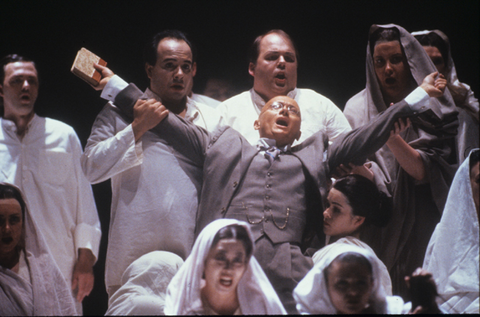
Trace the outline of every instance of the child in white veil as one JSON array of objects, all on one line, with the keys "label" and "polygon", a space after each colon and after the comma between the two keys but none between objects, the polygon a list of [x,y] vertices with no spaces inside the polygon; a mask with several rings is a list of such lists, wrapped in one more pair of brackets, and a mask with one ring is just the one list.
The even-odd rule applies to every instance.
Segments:
[{"label": "child in white veil", "polygon": [[254,241],[249,227],[247,223],[231,219],[220,219],[211,223],[202,230],[195,243],[192,252],[178,272],[174,277],[168,287],[165,305],[165,315],[171,315],[212,314],[219,313],[204,305],[202,298],[202,289],[207,283],[204,278],[205,270],[205,264],[210,251],[216,245],[213,245],[214,239],[218,232],[222,229],[229,226],[236,225],[243,227],[247,232],[251,248],[249,253],[246,247],[246,268],[239,282],[236,290],[239,306],[234,314],[287,314],[281,303],[277,295],[259,264],[251,254],[253,254]]}]

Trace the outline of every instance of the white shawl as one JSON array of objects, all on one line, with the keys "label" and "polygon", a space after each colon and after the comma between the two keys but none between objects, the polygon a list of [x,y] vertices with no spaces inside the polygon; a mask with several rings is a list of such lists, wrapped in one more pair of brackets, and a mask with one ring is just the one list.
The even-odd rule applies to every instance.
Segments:
[{"label": "white shawl", "polygon": [[33,220],[27,207],[26,206],[24,223],[25,229],[25,248],[26,260],[28,264],[31,283],[12,271],[0,266],[0,316],[13,315],[34,315],[77,315],[73,297],[70,288],[48,250],[44,239]]},{"label": "white shawl", "polygon": [[[204,228],[198,237],[188,258],[168,286],[165,307],[165,315],[181,315],[202,314],[204,310],[202,304],[200,290],[205,261],[215,236],[219,230],[229,225],[237,224],[246,228],[253,244],[253,237],[248,224],[242,221],[238,221],[233,219],[218,219]],[[248,267],[238,285],[237,291],[241,312],[246,315],[251,314],[287,314],[276,293],[265,274],[252,254],[249,262]]]},{"label": "white shawl", "polygon": [[324,277],[324,269],[329,266],[334,259],[341,254],[349,252],[359,253],[369,260],[372,266],[374,284],[370,298],[370,304],[375,311],[380,314],[392,313],[397,314],[408,311],[409,305],[405,306],[403,300],[397,296],[387,296],[381,282],[381,267],[383,264],[373,253],[366,249],[350,244],[340,243],[329,249],[329,252],[324,255],[297,286],[294,291],[293,295],[297,303],[297,310],[302,314],[336,314],[337,312],[331,301],[328,293],[326,281]]},{"label": "white shawl", "polygon": [[450,190],[440,223],[436,227],[428,246],[424,261],[423,268],[432,273],[439,293],[439,304],[442,309],[450,313],[479,313],[479,223],[472,195],[470,180],[469,158],[467,158],[457,171]]},{"label": "white shawl", "polygon": [[182,265],[183,261],[179,256],[173,253],[165,251],[154,251],[144,255],[130,264],[124,273],[121,280],[121,286],[112,296],[109,300],[109,306],[106,315],[164,315],[164,307],[167,287],[175,274]]}]

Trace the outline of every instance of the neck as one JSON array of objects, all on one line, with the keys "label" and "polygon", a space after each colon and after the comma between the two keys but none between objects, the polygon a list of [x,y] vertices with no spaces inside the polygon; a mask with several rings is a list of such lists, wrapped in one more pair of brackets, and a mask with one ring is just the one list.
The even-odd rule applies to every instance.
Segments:
[{"label": "neck", "polygon": [[2,254],[0,257],[0,266],[1,266],[8,269],[13,269],[19,262],[20,250],[16,248],[14,250],[6,254]]},{"label": "neck", "polygon": [[185,117],[187,106],[186,107],[187,102],[187,98],[185,95],[185,97],[180,100],[181,101],[175,100],[166,100],[162,99],[162,102],[165,107],[170,111],[176,114],[181,116],[183,118]]},{"label": "neck", "polygon": [[34,112],[32,110],[32,112],[26,115],[17,115],[10,113],[5,113],[4,118],[6,119],[14,122],[17,128],[17,135],[21,140],[24,136],[26,132],[29,123],[30,123],[34,116]]},{"label": "neck", "polygon": [[236,291],[223,294],[219,294],[213,291],[209,291],[206,285],[201,291],[201,296],[202,302],[204,306],[206,305],[210,307],[213,311],[221,315],[233,315],[234,313],[239,307],[238,297]]}]

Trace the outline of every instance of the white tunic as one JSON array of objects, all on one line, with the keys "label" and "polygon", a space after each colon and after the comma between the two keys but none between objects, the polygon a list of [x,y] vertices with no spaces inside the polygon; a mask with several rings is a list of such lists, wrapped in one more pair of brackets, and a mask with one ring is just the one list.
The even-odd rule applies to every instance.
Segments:
[{"label": "white tunic", "polygon": [[[144,254],[157,250],[168,251],[176,254],[185,259],[189,254],[193,244],[195,220],[202,180],[202,166],[193,166],[188,162],[179,161],[173,154],[173,150],[150,131],[146,132],[136,144],[131,124],[124,118],[113,104],[108,103],[96,118],[82,160],[82,167],[89,181],[96,183],[111,179],[112,192],[111,215],[106,262],[105,280],[109,297],[120,287],[122,275],[129,265]],[[221,118],[212,107],[195,103],[188,97],[186,119],[208,130],[213,130]],[[147,89],[145,97],[160,100],[151,90]]]},{"label": "white tunic", "polygon": [[[315,133],[320,130],[324,130],[329,139],[330,143],[340,134],[351,130],[350,125],[340,109],[329,99],[309,89],[300,89],[296,88],[288,93],[288,97],[293,98],[298,104],[301,110],[301,139],[293,145],[303,141]],[[259,138],[259,133],[254,128],[254,121],[257,120],[265,102],[253,89],[246,91],[222,102],[217,109],[221,114],[225,124],[230,126],[242,134],[252,145],[256,144]]]},{"label": "white tunic", "polygon": [[0,118],[0,180],[17,185],[24,194],[31,213],[53,256],[68,284],[71,285],[73,269],[78,255],[78,248],[88,248],[97,258],[101,235],[100,224],[91,187],[81,170],[80,161],[82,150],[79,140],[73,129],[69,126],[59,121],[35,115],[29,124],[23,140],[19,139],[16,133],[17,129],[13,121]]}]

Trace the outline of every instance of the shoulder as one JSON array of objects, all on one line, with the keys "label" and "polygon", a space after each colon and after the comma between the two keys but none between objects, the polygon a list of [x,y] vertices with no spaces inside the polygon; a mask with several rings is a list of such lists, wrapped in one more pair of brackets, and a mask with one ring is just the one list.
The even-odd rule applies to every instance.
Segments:
[{"label": "shoulder", "polygon": [[69,125],[59,120],[46,117],[45,118],[41,117],[38,117],[39,120],[43,120],[45,122],[45,126],[46,130],[60,134],[72,134],[76,135],[76,134],[73,128]]},{"label": "shoulder", "polygon": [[347,102],[345,107],[345,111],[348,108],[357,107],[364,104],[366,99],[366,89],[363,89],[363,90],[351,97]]},{"label": "shoulder", "polygon": [[301,101],[299,100],[305,99],[311,102],[315,102],[324,103],[328,105],[335,105],[330,99],[319,93],[311,89],[297,88],[297,95],[295,99]]},{"label": "shoulder", "polygon": [[240,102],[244,102],[246,100],[251,100],[250,91],[245,91],[232,97],[220,103],[219,107],[227,107],[231,105],[236,105]]}]

